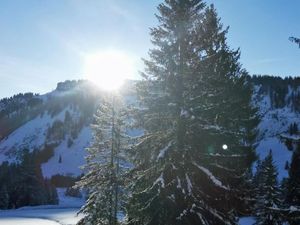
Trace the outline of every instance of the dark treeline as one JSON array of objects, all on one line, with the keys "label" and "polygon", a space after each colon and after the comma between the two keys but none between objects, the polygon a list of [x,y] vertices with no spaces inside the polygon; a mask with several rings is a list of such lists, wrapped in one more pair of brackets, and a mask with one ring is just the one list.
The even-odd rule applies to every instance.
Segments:
[{"label": "dark treeline", "polygon": [[0,101],[0,140],[8,135],[23,124],[32,119],[38,115],[42,112],[43,102],[37,94],[29,93],[19,94],[9,98],[5,98]]},{"label": "dark treeline", "polygon": [[20,93],[8,98],[4,98],[0,100],[0,118],[4,117],[5,116],[9,116],[10,113],[19,111],[20,110],[24,110],[22,109],[29,107],[27,108],[33,107],[41,103],[43,101],[38,97],[39,95],[38,94],[28,93],[23,93],[25,94]]},{"label": "dark treeline", "polygon": [[252,75],[254,76],[249,76],[249,77],[251,81],[252,82],[257,85],[261,84],[264,85],[284,86],[291,85],[291,87],[296,88],[300,86],[300,77],[294,77],[288,76],[290,77],[284,77],[268,75]]},{"label": "dark treeline", "polygon": [[75,185],[75,182],[79,181],[82,175],[77,177],[73,177],[58,174],[54,175],[53,175],[50,180],[52,184],[56,187],[68,187],[66,188],[73,187],[71,186]]},{"label": "dark treeline", "polygon": [[281,108],[290,105],[293,110],[300,113],[300,77],[287,77],[283,78],[278,76],[260,75],[255,75],[247,78],[255,85],[260,85],[260,94],[266,94],[270,96],[271,104],[271,108]]},{"label": "dark treeline", "polygon": [[45,204],[58,204],[58,198],[56,190],[54,185],[47,179],[43,177],[41,169],[40,164],[37,160],[37,156],[38,152],[34,151],[30,153],[26,148],[19,157],[19,163],[12,163],[4,162],[0,167],[0,209],[7,209],[16,208],[24,206],[31,206]]}]

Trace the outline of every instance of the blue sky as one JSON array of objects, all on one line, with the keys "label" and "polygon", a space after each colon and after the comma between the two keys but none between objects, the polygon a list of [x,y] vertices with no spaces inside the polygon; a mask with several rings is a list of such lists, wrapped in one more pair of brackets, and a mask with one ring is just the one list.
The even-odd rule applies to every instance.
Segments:
[{"label": "blue sky", "polygon": [[[147,56],[148,49],[151,47],[149,33],[149,27],[156,26],[156,20],[154,16],[159,0],[30,0],[1,0],[0,6],[0,98],[9,96],[21,92],[29,92],[44,93],[52,90],[56,87],[56,83],[68,79],[83,79],[83,63],[85,54],[100,52],[105,49],[116,49],[126,53],[135,60],[137,71],[144,69],[139,58]],[[241,61],[244,67],[252,74],[269,74],[283,76],[295,76],[300,75],[300,50],[296,45],[289,42],[288,37],[292,35],[300,36],[300,1],[296,0],[285,1],[281,0],[225,0],[209,0],[208,3],[214,3],[224,25],[229,27],[228,42],[231,47],[241,49]]]}]

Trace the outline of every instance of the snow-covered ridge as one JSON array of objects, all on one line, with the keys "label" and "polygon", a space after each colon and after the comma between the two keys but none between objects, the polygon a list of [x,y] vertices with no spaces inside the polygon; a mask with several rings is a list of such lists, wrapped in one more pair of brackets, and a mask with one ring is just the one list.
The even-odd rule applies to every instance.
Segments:
[{"label": "snow-covered ridge", "polygon": [[[25,96],[19,95],[17,98],[16,105],[26,102],[24,99],[29,99],[33,98],[42,100],[38,104],[31,107],[26,108],[26,113],[17,111],[8,115],[4,113],[1,121],[0,117],[0,164],[4,161],[12,162],[17,160],[18,153],[25,148],[42,150],[49,145],[53,144],[53,154],[47,161],[42,164],[42,169],[44,176],[50,177],[56,174],[78,176],[83,172],[78,167],[84,164],[85,149],[91,142],[92,135],[90,127],[93,117],[95,107],[101,97],[101,92],[86,81],[67,81],[58,84],[55,90],[44,95],[29,95]],[[258,113],[261,117],[261,121],[258,126],[258,134],[256,148],[258,154],[260,158],[264,158],[271,148],[273,152],[274,159],[279,170],[279,178],[287,177],[286,162],[290,161],[292,153],[288,148],[286,144],[286,140],[291,140],[294,145],[300,138],[300,133],[291,135],[288,131],[291,124],[296,123],[300,129],[300,84],[277,82],[272,82],[272,78],[267,78],[271,80],[267,82],[259,80],[255,80],[254,84],[253,103],[258,109]],[[16,128],[12,127],[13,131],[8,135],[1,138],[1,129],[2,128],[25,116],[25,123],[21,122]],[[127,84],[129,91],[123,90],[124,97],[128,104],[134,104],[137,100],[132,91],[134,82],[130,82]],[[0,102],[0,111],[7,106],[8,102],[14,102],[13,98]],[[133,130],[131,135],[135,136],[143,131],[137,130]],[[168,150],[164,148],[160,153],[159,157],[162,157]]]},{"label": "snow-covered ridge", "polygon": [[[20,112],[18,107],[11,103],[17,104],[25,97],[21,94],[3,101],[2,106],[5,102],[12,110],[17,109],[13,116],[12,113],[8,114],[3,113],[0,119],[0,127],[8,127],[2,131],[2,139],[0,130],[0,164],[6,161],[11,162],[18,162],[18,158],[24,149],[43,151],[49,151],[46,153],[52,157],[45,159],[42,165],[43,176],[50,177],[57,174],[63,175],[78,176],[83,173],[78,167],[84,164],[85,149],[91,141],[92,137],[90,126],[93,119],[96,103],[100,99],[101,95],[99,90],[93,88],[93,85],[86,81],[67,81],[58,84],[57,88],[53,91],[43,95],[37,95],[33,97],[42,100],[37,108],[29,108]],[[26,118],[20,120],[25,114]],[[11,128],[13,131],[6,131]],[[17,121],[16,125],[14,121]]]},{"label": "snow-covered ridge", "polygon": [[[0,164],[7,160],[9,163],[17,162],[20,155],[24,149],[43,151],[45,152],[46,157],[43,161],[41,167],[44,176],[50,178],[54,175],[60,175],[76,177],[81,175],[83,172],[80,168],[85,162],[86,149],[92,141],[92,131],[90,126],[93,121],[93,116],[95,112],[97,104],[101,101],[103,94],[95,85],[85,80],[67,81],[58,83],[56,89],[48,93],[42,95],[26,94],[19,94],[7,99],[0,100],[0,104],[4,109],[3,118],[0,109]],[[133,104],[137,101],[134,92],[135,81],[128,81],[122,91],[126,104]],[[24,112],[19,110],[19,104],[27,104],[26,99],[38,99],[39,103],[38,107],[28,107]],[[127,132],[132,136],[138,136],[143,132],[139,129],[134,129]],[[16,111],[7,115],[4,107],[10,107],[10,111]],[[1,127],[8,126],[9,130],[5,129],[1,134]],[[25,115],[26,118],[19,120]],[[15,124],[14,125],[14,121],[19,121]]]},{"label": "snow-covered ridge", "polygon": [[280,78],[274,78],[276,82],[272,82],[272,77],[271,81],[258,83],[254,84],[253,105],[257,107],[259,116],[261,120],[258,126],[258,132],[256,148],[257,153],[260,159],[265,158],[269,151],[272,150],[274,160],[278,169],[280,180],[288,175],[287,169],[285,167],[291,160],[292,153],[293,149],[288,149],[287,142],[288,140],[295,144],[299,139],[299,134],[289,134],[290,125],[294,124],[298,127],[300,127],[300,111],[298,107],[299,103],[300,90],[300,86],[294,85],[294,84],[284,80],[280,81]]}]

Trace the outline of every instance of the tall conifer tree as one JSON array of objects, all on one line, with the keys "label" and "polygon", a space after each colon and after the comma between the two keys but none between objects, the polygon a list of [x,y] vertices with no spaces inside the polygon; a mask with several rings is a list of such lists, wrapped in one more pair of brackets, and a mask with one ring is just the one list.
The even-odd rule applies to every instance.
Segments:
[{"label": "tall conifer tree", "polygon": [[124,149],[127,137],[126,138],[124,123],[126,115],[120,99],[113,96],[113,100],[109,100],[104,98],[99,107],[95,116],[95,122],[93,126],[94,134],[94,138],[92,146],[88,150],[87,163],[84,168],[87,172],[81,180],[77,183],[77,187],[85,188],[89,194],[86,204],[82,208],[80,212],[84,213],[85,217],[78,224],[105,225],[118,225],[118,220],[117,215],[121,208],[121,194],[120,190],[122,169],[120,167],[120,162],[124,159],[124,155],[122,152]]},{"label": "tall conifer tree", "polygon": [[233,51],[226,45],[226,37],[227,29],[223,29],[219,19],[213,6],[208,7],[200,0],[167,0],[158,6],[159,15],[157,15],[159,25],[151,30],[152,42],[156,47],[149,52],[150,60],[145,60],[146,69],[143,75],[144,79],[140,84],[138,93],[142,105],[140,112],[141,123],[145,129],[145,134],[135,147],[134,170],[135,176],[132,183],[132,196],[127,208],[128,224],[168,225],[185,224],[235,224],[236,220],[232,212],[243,203],[241,192],[238,187],[254,158],[254,154],[251,148],[251,141],[254,137],[253,128],[256,124],[255,110],[250,107],[251,90],[246,80],[246,72],[241,69],[238,62],[239,56],[239,51]]}]

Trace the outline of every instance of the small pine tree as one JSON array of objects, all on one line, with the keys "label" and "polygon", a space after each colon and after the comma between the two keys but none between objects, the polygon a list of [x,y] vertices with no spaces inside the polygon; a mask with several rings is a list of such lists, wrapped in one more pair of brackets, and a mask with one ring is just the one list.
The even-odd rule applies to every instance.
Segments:
[{"label": "small pine tree", "polygon": [[261,163],[257,171],[256,178],[258,183],[257,192],[257,200],[255,208],[256,210],[256,225],[281,225],[282,221],[280,215],[280,213],[282,202],[280,198],[281,194],[277,179],[278,173],[273,161],[272,152],[271,149],[268,155]]},{"label": "small pine tree", "polygon": [[254,183],[254,176],[252,170],[252,168],[249,168],[246,172],[244,176],[244,178],[240,184],[237,185],[241,187],[238,189],[244,190],[242,195],[240,196],[244,199],[245,205],[240,205],[240,207],[245,207],[245,209],[241,210],[247,214],[251,214],[253,211],[254,206],[256,201],[256,195],[255,197],[256,192],[255,191],[256,187]]},{"label": "small pine tree", "polygon": [[285,166],[285,170],[287,170],[288,171],[290,167],[289,164],[288,160],[287,162],[286,160]]},{"label": "small pine tree", "polygon": [[292,135],[298,134],[298,127],[297,123],[293,122],[295,123],[290,124],[289,128],[288,131],[289,129],[289,134]]},{"label": "small pine tree", "polygon": [[291,138],[286,138],[285,143],[285,144],[288,149],[288,150],[292,151],[293,149],[293,142]]},{"label": "small pine tree", "polygon": [[289,177],[287,183],[287,200],[286,198],[287,203],[291,205],[300,206],[300,160],[300,144],[298,144],[297,148],[294,152],[292,156],[292,158],[289,170]]},{"label": "small pine tree", "polygon": [[88,190],[88,199],[82,209],[80,211],[86,216],[78,224],[107,225],[114,225],[118,224],[117,214],[121,209],[121,197],[120,186],[121,174],[120,161],[122,157],[122,151],[124,148],[126,142],[126,138],[124,132],[124,123],[126,115],[121,104],[114,96],[112,102],[108,100],[103,100],[96,113],[95,118],[95,122],[93,126],[94,134],[94,141],[92,146],[87,149],[88,155],[86,159],[87,163],[84,168],[87,172],[77,184],[76,187],[84,188]]},{"label": "small pine tree", "polygon": [[68,138],[67,147],[70,148],[73,144],[73,140],[70,138]]},{"label": "small pine tree", "polygon": [[299,132],[297,123],[294,123],[293,127],[294,133],[294,134],[298,134],[298,132]]}]

